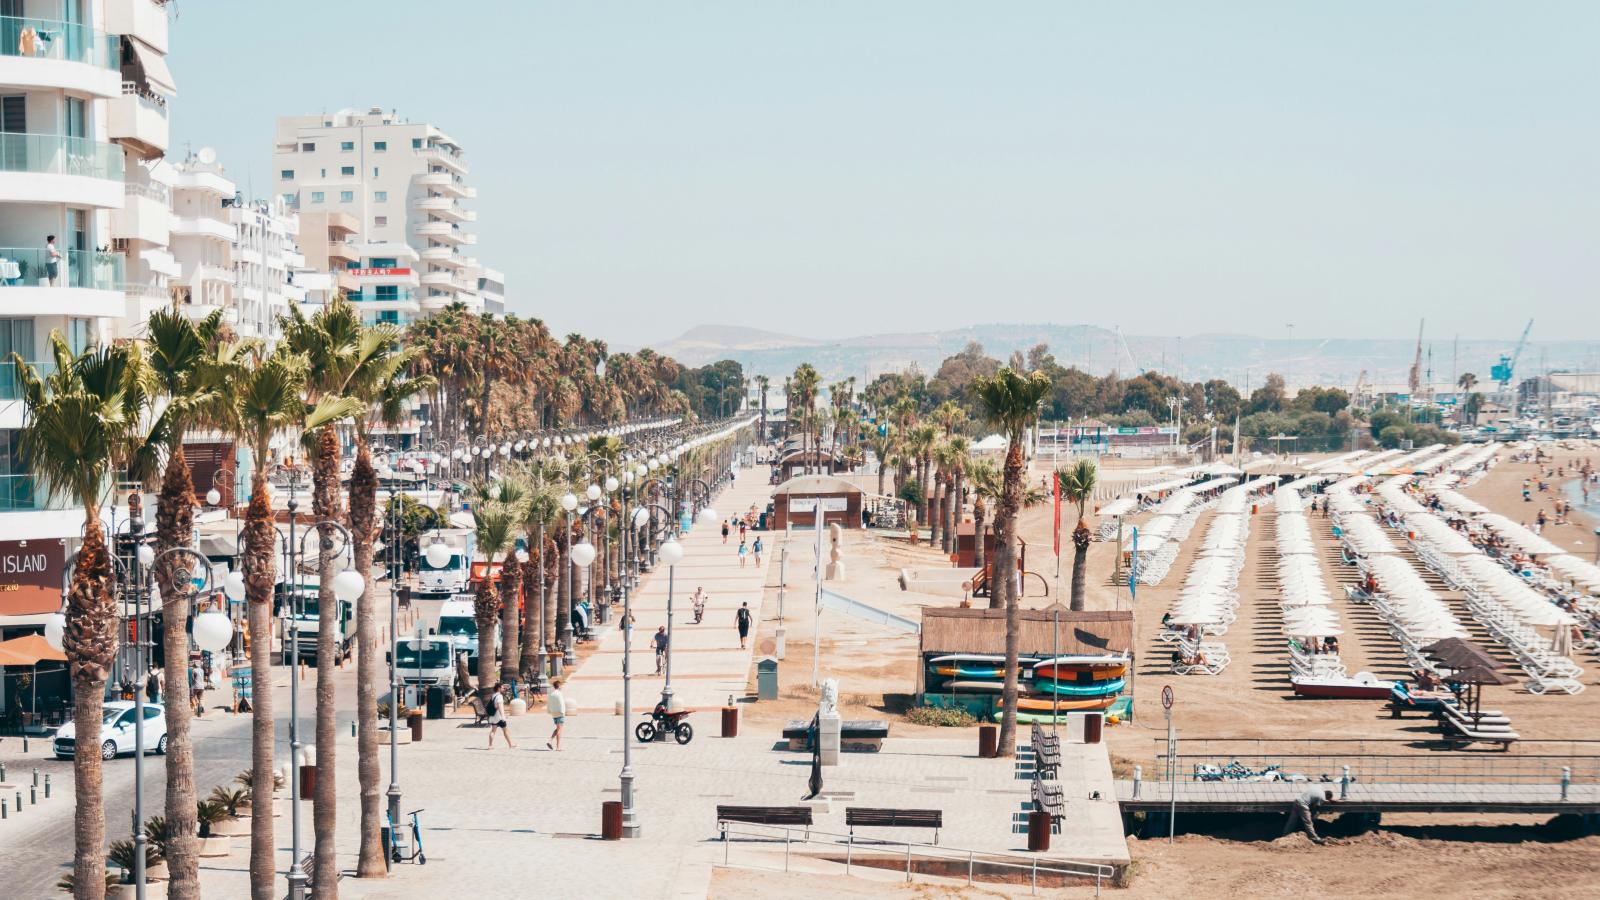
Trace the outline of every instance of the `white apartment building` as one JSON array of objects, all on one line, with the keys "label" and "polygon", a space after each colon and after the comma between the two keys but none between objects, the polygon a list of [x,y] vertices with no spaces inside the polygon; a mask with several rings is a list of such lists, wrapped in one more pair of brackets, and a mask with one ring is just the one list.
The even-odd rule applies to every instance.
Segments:
[{"label": "white apartment building", "polygon": [[[367,312],[367,320],[406,323],[456,301],[478,311],[485,308],[479,285],[481,266],[469,253],[477,238],[470,228],[477,215],[462,204],[477,194],[466,182],[467,168],[462,148],[437,126],[414,123],[376,108],[362,114],[347,109],[334,114],[280,117],[277,122],[273,162],[278,194],[304,217],[327,215],[351,227],[329,228],[330,260],[346,269],[338,286]],[[307,244],[308,260],[319,258]]]},{"label": "white apartment building", "polygon": [[295,274],[304,269],[305,261],[297,246],[299,227],[298,217],[281,199],[233,204],[230,211],[235,230],[233,253],[235,278],[233,310],[225,315],[241,337],[262,339],[272,345],[281,335],[280,317],[287,314],[290,306],[304,302],[307,287],[296,282]]},{"label": "white apartment building", "polygon": [[[165,275],[146,268],[152,250],[155,267],[164,266],[166,203],[149,175],[168,144],[167,101],[176,91],[165,61],[168,44],[168,5],[157,0],[0,0],[0,574],[0,629],[36,625],[60,606],[60,570],[79,538],[84,514],[67,501],[48,497],[27,473],[16,446],[24,414],[10,353],[45,366],[50,332],[60,331],[76,349],[114,337],[116,323],[129,312],[128,285],[158,285]],[[130,269],[129,253],[140,263]]]},{"label": "white apartment building", "polygon": [[478,291],[482,301],[484,313],[500,316],[505,315],[505,277],[500,271],[487,268],[481,268],[478,279]]}]

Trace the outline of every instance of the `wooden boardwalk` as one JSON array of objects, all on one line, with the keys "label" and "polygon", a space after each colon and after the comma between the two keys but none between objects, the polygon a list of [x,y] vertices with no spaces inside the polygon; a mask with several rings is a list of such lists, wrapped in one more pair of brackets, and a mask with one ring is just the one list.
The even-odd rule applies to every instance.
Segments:
[{"label": "wooden boardwalk", "polygon": [[[1178,809],[1183,812],[1243,813],[1287,811],[1301,794],[1316,787],[1334,791],[1336,804],[1321,807],[1323,812],[1495,814],[1499,813],[1600,815],[1600,784],[1570,785],[1563,801],[1559,784],[1530,784],[1352,783],[1346,799],[1338,800],[1341,790],[1338,782],[1178,782],[1176,788]],[[1143,781],[1135,799],[1133,780],[1117,780],[1117,797],[1124,813],[1168,810],[1173,799],[1169,782]]]}]

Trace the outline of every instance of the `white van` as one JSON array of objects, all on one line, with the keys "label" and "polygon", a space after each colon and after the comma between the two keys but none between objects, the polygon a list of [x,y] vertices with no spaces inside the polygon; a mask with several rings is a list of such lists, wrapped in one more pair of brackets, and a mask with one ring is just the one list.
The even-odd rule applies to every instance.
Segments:
[{"label": "white van", "polygon": [[468,594],[466,599],[459,597],[446,601],[441,608],[438,623],[432,631],[435,635],[452,641],[452,656],[464,650],[468,655],[469,671],[476,672],[476,665],[479,653],[479,644],[474,602]]}]

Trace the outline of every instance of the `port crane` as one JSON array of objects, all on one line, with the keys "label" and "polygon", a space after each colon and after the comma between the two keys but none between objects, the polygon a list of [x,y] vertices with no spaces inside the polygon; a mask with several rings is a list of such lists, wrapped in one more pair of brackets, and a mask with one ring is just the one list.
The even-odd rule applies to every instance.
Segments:
[{"label": "port crane", "polygon": [[1502,392],[1507,392],[1513,379],[1515,367],[1524,348],[1533,324],[1534,320],[1530,318],[1518,342],[1510,355],[1501,355],[1498,363],[1491,367],[1491,379],[1498,383]]}]

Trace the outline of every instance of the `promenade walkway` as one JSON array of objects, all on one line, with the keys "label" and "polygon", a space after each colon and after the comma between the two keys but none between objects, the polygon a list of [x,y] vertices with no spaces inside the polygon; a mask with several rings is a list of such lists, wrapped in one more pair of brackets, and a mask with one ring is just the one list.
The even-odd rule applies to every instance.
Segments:
[{"label": "promenade walkway", "polygon": [[[678,705],[700,709],[724,706],[729,695],[742,696],[746,689],[755,640],[740,650],[735,615],[741,603],[749,603],[753,629],[759,618],[770,553],[764,553],[759,566],[751,552],[742,568],[739,564],[737,530],[724,545],[717,523],[696,523],[681,541],[686,554],[673,573],[673,689]],[[656,675],[652,637],[667,621],[669,569],[660,565],[643,579],[632,600],[635,623],[631,652],[633,678],[631,702],[632,711],[650,711],[659,700],[664,679]],[[624,645],[620,614],[613,618],[613,626],[599,637],[596,650],[568,676],[566,700],[580,712],[611,712],[621,700]],[[746,473],[714,497],[713,506],[721,518],[745,513],[752,505],[764,510],[772,487],[757,473]],[[703,622],[692,625],[691,596],[699,586],[710,596]],[[771,533],[750,531],[746,539],[751,546],[759,534],[766,550],[774,550]]]}]

